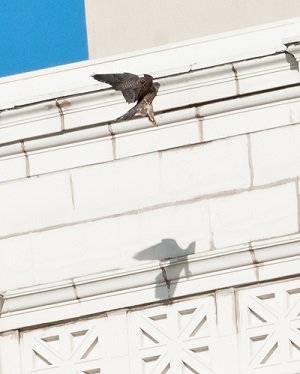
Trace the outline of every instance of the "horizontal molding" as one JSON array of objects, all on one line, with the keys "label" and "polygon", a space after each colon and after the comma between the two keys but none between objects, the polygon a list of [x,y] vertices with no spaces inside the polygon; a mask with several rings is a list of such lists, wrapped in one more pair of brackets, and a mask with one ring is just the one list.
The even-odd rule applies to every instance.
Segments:
[{"label": "horizontal molding", "polygon": [[[154,152],[225,138],[232,136],[261,131],[277,127],[283,127],[300,123],[300,86],[269,93],[276,101],[270,103],[269,95],[265,93],[251,97],[246,97],[197,107],[193,107],[156,115],[160,127],[154,127],[147,119],[141,118],[126,122],[87,128],[67,133],[61,133],[55,136],[37,138],[0,147],[0,158],[1,182],[84,166]],[[238,105],[234,110],[230,111],[233,107],[233,103]],[[247,106],[248,101],[252,106]]]},{"label": "horizontal molding", "polygon": [[[99,120],[116,118],[117,114],[127,110],[128,106],[118,94],[109,89],[88,95],[81,95],[17,109],[11,111],[3,112],[0,118],[0,139],[5,143],[0,148],[0,158],[1,182],[53,172],[153,152],[267,129],[294,124],[300,122],[300,113],[298,109],[300,92],[300,75],[291,70],[284,53],[239,62],[246,64],[247,78],[239,78],[239,67],[235,67],[235,75],[231,64],[208,68],[167,77],[161,79],[162,91],[154,103],[159,110],[156,115],[159,126],[154,128],[147,118],[138,118],[122,123],[95,122]],[[235,95],[243,79],[250,80],[249,75],[256,81],[264,82],[267,69],[273,78],[267,81],[274,86],[242,95]],[[279,80],[272,76],[277,72],[283,85],[282,74],[287,75],[287,86],[277,86]],[[264,116],[269,119],[273,116],[273,121],[265,121]],[[289,80],[291,71],[293,81]]]},{"label": "horizontal molding", "polygon": [[132,307],[148,303],[154,303],[160,301],[166,301],[174,297],[194,296],[194,294],[212,292],[217,289],[230,287],[243,286],[300,275],[300,235],[292,235],[287,237],[253,242],[249,245],[207,252],[195,255],[162,261],[153,261],[147,265],[135,267],[124,271],[113,271],[45,285],[41,285],[8,292],[1,297],[4,300],[0,322],[0,332],[34,326],[45,323],[53,323],[74,318],[100,313],[115,309]]},{"label": "horizontal molding", "polygon": [[96,88],[96,83],[91,89],[91,81],[90,74],[96,72],[104,73],[130,71],[139,74],[147,72],[153,75],[157,71],[163,72],[163,75],[173,74],[179,71],[188,71],[192,68],[201,68],[249,58],[259,54],[264,55],[285,49],[281,39],[299,34],[300,18],[295,18],[277,22],[210,36],[180,42],[148,49],[98,59],[79,62],[1,78],[0,83],[0,95],[1,99],[0,110],[29,102],[53,99],[62,95],[66,95],[88,91]]},{"label": "horizontal molding", "polygon": [[[286,59],[285,50],[283,52],[242,61],[184,72],[178,71],[178,74],[160,78],[161,88],[154,104],[157,114],[182,109],[187,106],[198,106],[213,102],[223,101],[243,95],[250,95],[268,90],[273,91],[282,88],[300,84],[300,77],[298,72]],[[29,103],[25,106],[2,111],[0,119],[0,134],[1,144],[11,143],[42,136],[51,136],[70,130],[81,129],[85,127],[98,125],[113,121],[120,115],[127,111],[129,107],[119,93],[107,88],[104,84],[99,84],[100,91],[61,98],[40,103]],[[225,111],[236,110],[239,105],[238,100],[231,100]],[[282,93],[281,100],[287,97]],[[118,123],[115,127],[123,125]]]}]

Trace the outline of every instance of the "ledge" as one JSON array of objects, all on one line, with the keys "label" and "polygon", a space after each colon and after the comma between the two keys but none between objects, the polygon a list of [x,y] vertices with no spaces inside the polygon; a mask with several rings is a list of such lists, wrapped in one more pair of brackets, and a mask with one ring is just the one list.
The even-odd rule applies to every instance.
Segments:
[{"label": "ledge", "polygon": [[[127,122],[117,123],[113,119],[128,110],[128,106],[119,93],[107,88],[98,91],[71,95],[3,110],[0,116],[0,182],[33,176],[60,170],[110,161],[116,159],[183,146],[266,129],[268,125],[262,113],[269,117],[276,106],[281,105],[286,107],[284,118],[276,115],[276,127],[294,124],[300,121],[300,115],[291,115],[290,103],[300,103],[300,76],[296,59],[288,60],[286,50],[267,55],[252,57],[242,61],[235,61],[210,67],[185,70],[159,78],[161,88],[154,104],[159,127],[154,128],[147,118],[137,118]],[[232,123],[240,123],[239,114],[248,110],[254,120],[246,126],[232,126]],[[298,43],[292,46],[300,50]]]},{"label": "ledge", "polygon": [[[300,79],[296,60],[294,65],[287,61],[285,50],[274,54],[262,56],[254,56],[248,60],[236,61],[207,68],[193,69],[186,71],[178,70],[176,74],[161,77],[159,71],[155,75],[162,85],[155,101],[155,109],[158,114],[179,111],[188,107],[201,106],[219,102],[230,101],[226,111],[234,111],[239,105],[238,98],[255,95],[300,85]],[[0,145],[43,137],[56,136],[67,132],[101,126],[111,123],[129,108],[119,93],[107,88],[104,84],[99,84],[100,90],[60,97],[40,102],[32,102],[12,108],[2,109],[0,119]],[[121,127],[123,123],[115,123],[113,127]],[[147,127],[147,119],[143,119],[144,127]],[[109,135],[108,130],[105,135]],[[82,74],[86,74],[83,70]]]},{"label": "ledge", "polygon": [[0,332],[28,327],[45,323],[51,323],[121,308],[126,308],[160,301],[178,297],[190,296],[223,288],[239,286],[246,286],[258,282],[273,281],[281,278],[299,276],[300,256],[300,235],[293,235],[276,239],[253,242],[249,245],[208,252],[183,258],[177,258],[160,262],[154,261],[145,266],[131,268],[126,271],[116,271],[74,279],[47,285],[31,287],[9,292],[3,295],[4,303],[0,323]]}]

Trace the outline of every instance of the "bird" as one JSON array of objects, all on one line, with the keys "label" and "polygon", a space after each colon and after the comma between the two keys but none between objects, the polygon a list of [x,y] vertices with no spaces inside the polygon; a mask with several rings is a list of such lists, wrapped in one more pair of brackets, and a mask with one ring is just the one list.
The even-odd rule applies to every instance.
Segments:
[{"label": "bird", "polygon": [[153,125],[157,126],[157,123],[154,117],[154,112],[152,103],[158,92],[160,85],[158,82],[153,82],[153,77],[148,74],[144,74],[142,78],[132,73],[124,72],[126,73],[102,74],[92,74],[91,76],[96,80],[110,85],[117,91],[121,91],[127,103],[131,103],[138,102],[130,110],[120,117],[116,119],[117,121],[128,120],[132,118],[137,114],[139,114],[144,117],[147,116]]}]

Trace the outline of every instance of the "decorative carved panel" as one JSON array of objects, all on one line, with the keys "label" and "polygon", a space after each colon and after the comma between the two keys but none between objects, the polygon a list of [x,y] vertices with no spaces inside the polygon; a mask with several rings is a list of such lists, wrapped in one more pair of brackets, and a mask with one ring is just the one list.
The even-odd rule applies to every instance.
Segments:
[{"label": "decorative carved panel", "polygon": [[[193,373],[209,374],[213,373],[215,351],[214,346],[216,339],[216,320],[214,299],[212,295],[194,300],[177,302],[169,305],[159,306],[131,312],[127,312],[127,318],[121,315],[117,316],[121,322],[116,328],[116,316],[110,315],[104,318],[81,321],[75,323],[24,332],[22,337],[24,374],[99,374],[114,374],[120,362],[125,363],[122,367],[122,373],[138,374]],[[120,350],[125,344],[128,356],[124,358],[125,353],[114,352],[118,346]],[[126,367],[127,360],[131,365]],[[112,328],[113,334],[109,333]]]},{"label": "decorative carved panel", "polygon": [[145,308],[112,312],[100,318],[92,318],[62,325],[21,332],[21,348],[22,374],[166,374],[300,374],[300,280],[270,284],[229,292],[216,292],[217,297],[211,295]]},{"label": "decorative carved panel", "polygon": [[104,351],[104,335],[102,330],[104,319],[97,319],[94,321],[83,321],[72,324],[35,330],[23,333],[23,353],[25,373],[72,374],[93,374],[104,373],[105,364]]},{"label": "decorative carved panel", "polygon": [[238,292],[238,298],[240,321],[240,346],[241,355],[240,362],[243,369],[242,373],[260,373],[264,374],[268,373],[273,374],[300,373],[300,282],[298,280],[290,282],[275,283],[272,285],[256,287],[251,289],[242,290]]},{"label": "decorative carved panel", "polygon": [[216,318],[213,297],[207,297],[196,300],[175,303],[167,306],[161,306],[138,311],[132,313],[131,325],[131,329],[133,344],[133,362],[135,369],[135,373],[143,374],[188,373],[200,373],[206,374],[213,373],[214,359],[215,353],[214,347],[216,336]]}]

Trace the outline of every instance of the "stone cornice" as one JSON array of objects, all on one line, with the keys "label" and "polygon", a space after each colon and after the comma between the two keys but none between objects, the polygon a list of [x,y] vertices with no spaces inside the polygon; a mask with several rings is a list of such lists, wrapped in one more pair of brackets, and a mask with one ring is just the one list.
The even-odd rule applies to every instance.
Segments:
[{"label": "stone cornice", "polygon": [[[158,71],[156,75],[162,85],[155,103],[156,115],[160,127],[156,128],[144,117],[117,124],[114,119],[127,110],[128,106],[124,101],[120,94],[106,88],[96,92],[78,93],[36,103],[29,103],[2,111],[0,115],[0,168],[4,170],[1,174],[0,182],[20,178],[28,177],[69,168],[110,161],[115,159],[197,143],[212,139],[205,136],[202,126],[203,122],[220,115],[225,116],[235,115],[239,111],[258,111],[265,107],[270,107],[300,99],[300,78],[297,60],[292,53],[297,54],[300,47],[296,42],[292,45],[293,51],[289,52],[291,45],[287,45],[286,50],[262,56],[256,56],[240,61],[235,61],[205,68],[197,68],[178,70],[176,74],[162,76]],[[139,139],[147,137],[147,147],[138,148]],[[238,134],[251,132],[251,128],[241,129]],[[288,119],[282,126],[296,123]],[[79,154],[85,154],[84,158],[73,157]],[[261,128],[256,125],[252,131],[257,131]],[[216,135],[214,139],[219,139],[222,135]],[[261,129],[266,129],[264,124]]]},{"label": "stone cornice", "polygon": [[0,332],[47,323],[53,323],[82,316],[86,316],[111,310],[170,300],[174,297],[183,297],[188,294],[189,296],[224,288],[250,284],[299,275],[300,257],[300,238],[298,234],[293,236],[254,242],[250,245],[203,253],[182,258],[172,259],[119,271],[118,270],[45,285],[36,286],[8,292],[2,296],[4,301],[0,323]]},{"label": "stone cornice", "polygon": [[[300,84],[297,59],[290,57],[294,55],[287,52],[291,47],[269,55],[258,55],[242,61],[235,61],[205,68],[190,67],[180,69],[174,74],[161,76],[161,72],[156,72],[156,77],[161,83],[159,94],[155,102],[156,113],[163,117],[166,113],[179,111],[191,107],[203,106],[223,102],[229,103],[222,106],[222,112],[234,111],[240,107],[239,101],[235,99],[296,87]],[[125,125],[118,123],[114,123],[114,119],[129,108],[120,94],[99,84],[100,89],[96,89],[85,92],[59,96],[52,99],[32,102],[0,110],[1,115],[0,120],[0,145],[4,146],[21,141],[29,141],[34,139],[60,135],[65,133],[97,127],[102,127],[112,123],[115,133],[132,131],[151,127],[143,118],[141,126],[138,120],[133,121],[134,125],[127,127],[127,131],[122,129]],[[285,99],[297,97],[296,93],[289,96],[279,92],[276,96],[264,97],[256,102],[250,100],[247,106],[261,105]],[[295,56],[300,52],[300,44],[291,46]],[[108,136],[109,132],[107,128],[102,131],[104,136]],[[216,114],[220,110],[212,111],[210,115]],[[168,124],[168,118],[160,124]]]}]

